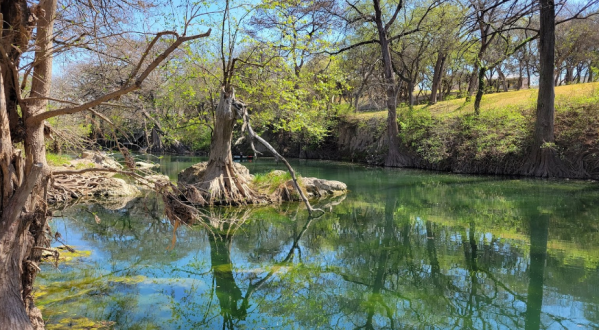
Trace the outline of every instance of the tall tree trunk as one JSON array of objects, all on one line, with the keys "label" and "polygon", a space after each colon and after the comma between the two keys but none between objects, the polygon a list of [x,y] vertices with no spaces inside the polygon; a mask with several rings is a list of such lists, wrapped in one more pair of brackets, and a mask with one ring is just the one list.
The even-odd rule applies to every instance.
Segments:
[{"label": "tall tree trunk", "polygon": [[473,70],[471,75],[470,76],[468,88],[467,93],[467,97],[466,101],[470,101],[472,96],[477,88],[477,84],[479,81],[479,77],[478,75],[480,70],[479,69],[479,65],[480,64],[476,63]]},{"label": "tall tree trunk", "polygon": [[[13,214],[17,212],[13,205],[15,190],[21,185],[12,179],[12,175],[16,174],[15,165],[12,160],[14,151],[11,140],[9,119],[4,88],[0,88],[0,163],[2,171],[0,173],[2,197],[0,201],[1,208],[0,229],[0,329],[32,329],[22,296],[22,285],[21,281],[22,271],[22,261],[26,252],[22,248],[26,246],[22,240],[24,235],[19,235],[18,230],[19,225],[18,220],[13,220]],[[3,86],[4,70],[0,69],[0,86]]]},{"label": "tall tree trunk", "polygon": [[581,83],[583,67],[583,64],[578,64],[576,68],[576,74],[575,79],[577,84]]},{"label": "tall tree trunk", "polygon": [[530,89],[531,87],[531,72],[530,67],[528,64],[526,67],[527,83],[527,89]]},{"label": "tall tree trunk", "polygon": [[519,65],[519,73],[518,77],[517,90],[519,90],[523,88],[523,74],[522,65]]},{"label": "tall tree trunk", "polygon": [[231,151],[233,130],[236,123],[239,118],[236,111],[233,106],[235,99],[234,91],[228,92],[224,90],[221,93],[221,97],[215,112],[215,124],[211,141],[210,153],[207,166],[197,186],[199,190],[200,195],[194,202],[199,204],[222,205],[234,205],[251,204],[259,202],[258,194],[250,188],[247,176],[239,173],[233,163],[233,159]]},{"label": "tall tree trunk", "polygon": [[574,80],[573,73],[574,68],[570,65],[567,65],[565,71],[566,71],[565,78],[565,84],[568,85],[572,84],[573,80]]},{"label": "tall tree trunk", "polygon": [[354,111],[355,113],[359,112],[359,101],[361,97],[362,90],[360,89],[355,94],[353,102],[354,102]]},{"label": "tall tree trunk", "polygon": [[430,97],[429,104],[435,104],[437,101],[437,94],[440,89],[441,91],[441,86],[442,74],[447,55],[443,52],[439,52],[437,58],[434,69],[433,78]]},{"label": "tall tree trunk", "polygon": [[474,106],[475,114],[478,115],[480,114],[480,107],[483,95],[484,95],[485,83],[485,78],[486,68],[487,67],[481,66],[479,70],[478,79],[478,88],[475,100]]},{"label": "tall tree trunk", "polygon": [[555,9],[554,0],[540,0],[540,25],[539,48],[540,61],[539,84],[534,139],[531,152],[529,159],[523,168],[522,174],[543,177],[562,176],[567,173],[563,164],[559,158],[554,146],[555,139],[554,132],[554,101],[555,97],[554,88],[554,70],[555,56],[554,52],[555,44]]},{"label": "tall tree trunk", "polygon": [[509,88],[506,76],[505,75],[501,69],[501,68],[498,67],[497,70],[498,75],[501,82],[502,87],[504,92],[508,92]]},{"label": "tall tree trunk", "polygon": [[[52,45],[53,23],[56,7],[56,0],[44,0],[39,3],[40,10],[38,14],[35,58],[32,77],[31,92],[32,99],[27,103],[19,104],[23,120],[12,118],[6,99],[6,81],[0,84],[4,88],[0,95],[0,114],[2,146],[3,192],[2,215],[0,219],[0,329],[43,329],[44,325],[40,311],[34,306],[32,292],[41,254],[40,250],[33,247],[44,247],[48,243],[45,235],[48,214],[44,198],[44,188],[47,181],[47,166],[45,156],[44,131],[44,121],[28,125],[23,129],[24,146],[26,157],[23,164],[20,154],[13,149],[12,145],[15,141],[10,132],[6,130],[7,119],[21,124],[31,117],[46,111],[49,93],[52,68]],[[10,176],[5,175],[7,166],[9,171],[22,175],[15,180]],[[5,70],[8,64],[4,63],[2,71],[2,81],[7,77]],[[10,94],[18,87],[13,81]],[[23,26],[16,26],[16,31],[22,31]],[[7,180],[13,181],[9,186]],[[10,21],[11,16],[5,20]]]},{"label": "tall tree trunk", "polygon": [[408,87],[408,103],[411,108],[414,105],[415,101],[414,93],[415,87],[415,85],[413,81],[409,81],[408,84],[407,89]]},{"label": "tall tree trunk", "polygon": [[396,83],[393,70],[388,38],[387,33],[382,20],[382,14],[378,0],[373,0],[375,12],[375,20],[377,27],[383,62],[383,70],[386,87],[386,103],[388,111],[387,124],[387,133],[388,153],[385,162],[385,166],[396,167],[405,167],[411,164],[408,157],[401,154],[399,149],[400,145],[399,134],[399,130],[397,120],[397,97]]}]

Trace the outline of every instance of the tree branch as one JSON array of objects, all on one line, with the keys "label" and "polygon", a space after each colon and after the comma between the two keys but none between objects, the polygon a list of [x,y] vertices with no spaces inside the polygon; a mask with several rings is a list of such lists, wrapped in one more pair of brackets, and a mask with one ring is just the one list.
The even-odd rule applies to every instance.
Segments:
[{"label": "tree branch", "polygon": [[177,38],[167,49],[154,59],[140,75],[133,84],[126,85],[119,89],[110,93],[106,94],[91,101],[77,106],[63,108],[42,113],[29,117],[26,121],[26,125],[29,126],[34,125],[42,121],[59,115],[72,114],[83,111],[111,100],[140,88],[143,82],[156,67],[163,61],[184,42],[209,36],[211,32],[211,29],[205,33],[191,36],[177,36]]},{"label": "tree branch", "polygon": [[354,44],[343,48],[337,51],[333,52],[326,51],[324,52],[330,55],[336,55],[351,49],[364,45],[368,44],[379,43],[379,40],[375,39],[373,39],[371,40],[365,41]]}]

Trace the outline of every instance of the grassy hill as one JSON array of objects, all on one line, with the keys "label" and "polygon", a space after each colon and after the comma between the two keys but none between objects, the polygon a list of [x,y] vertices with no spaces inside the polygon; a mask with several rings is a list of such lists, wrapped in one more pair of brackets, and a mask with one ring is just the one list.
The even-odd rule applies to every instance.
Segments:
[{"label": "grassy hill", "polygon": [[[525,90],[488,94],[484,95],[481,104],[481,113],[486,112],[518,109],[523,110],[528,110],[536,108],[536,104],[538,89],[523,89]],[[558,111],[566,109],[574,104],[578,104],[582,105],[587,104],[592,105],[593,103],[599,107],[598,101],[599,95],[599,82],[578,84],[563,86],[559,86],[555,88],[556,100],[556,111]],[[426,110],[435,116],[445,116],[449,117],[465,115],[474,113],[473,102],[466,103],[464,98],[460,98],[447,101],[442,101],[432,106],[426,105],[420,105],[414,106],[414,110]],[[386,109],[381,111],[369,112],[354,114],[350,116],[359,119],[366,119],[381,116],[386,118],[387,113]],[[408,111],[407,107],[401,108],[400,106],[399,111]]]},{"label": "grassy hill", "polygon": [[[434,105],[420,105],[412,108],[402,107],[398,109],[398,120],[400,127],[400,137],[403,144],[403,152],[413,155],[416,167],[467,173],[518,174],[521,166],[530,153],[535,120],[537,89],[488,94],[483,97],[480,116],[474,116],[473,102],[465,102],[464,98],[440,102]],[[556,118],[555,122],[556,144],[548,146],[555,148],[573,172],[569,177],[590,178],[599,178],[599,82],[556,87]],[[348,115],[343,121],[352,124],[377,121],[382,125],[387,116],[386,110]]]}]

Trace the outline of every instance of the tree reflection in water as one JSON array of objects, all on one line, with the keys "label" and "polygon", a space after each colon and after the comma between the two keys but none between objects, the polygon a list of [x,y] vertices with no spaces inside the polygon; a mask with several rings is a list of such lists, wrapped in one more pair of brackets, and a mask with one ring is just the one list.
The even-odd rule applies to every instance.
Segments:
[{"label": "tree reflection in water", "polygon": [[526,303],[525,330],[537,330],[541,328],[541,314],[543,298],[543,290],[545,267],[547,256],[547,248],[549,221],[549,214],[542,214],[535,219],[530,221],[530,259],[528,275],[529,279],[527,300]]},{"label": "tree reflection in water", "polygon": [[[64,279],[71,281],[79,275],[94,276],[93,282],[82,288],[80,298],[65,300],[49,299],[48,309],[56,309],[55,325],[63,310],[73,310],[92,319],[115,321],[123,328],[178,328],[182,329],[225,328],[353,329],[549,329],[563,323],[563,328],[594,328],[599,321],[596,286],[598,282],[596,226],[599,207],[595,202],[599,193],[583,191],[562,203],[562,193],[553,193],[538,183],[515,182],[505,183],[489,178],[449,177],[428,175],[392,185],[387,177],[365,193],[356,188],[346,201],[318,220],[311,220],[293,204],[285,204],[277,208],[253,208],[249,215],[226,208],[203,226],[179,227],[175,247],[170,251],[173,226],[161,216],[161,209],[143,201],[132,203],[125,210],[103,212],[99,206],[79,207],[67,215],[68,226],[84,249],[93,250],[93,261],[69,266],[39,282],[48,286]],[[138,282],[122,282],[117,286],[106,280],[113,271],[124,277],[144,276]],[[159,216],[141,215],[148,206]],[[90,212],[98,214],[102,220],[98,225]],[[71,282],[65,282],[64,287],[73,287]]]},{"label": "tree reflection in water", "polygon": [[249,304],[251,296],[285,265],[291,262],[296,251],[301,255],[299,243],[302,237],[311,224],[317,218],[309,217],[297,235],[293,236],[293,240],[285,259],[273,265],[272,270],[256,281],[250,280],[244,295],[236,283],[233,271],[234,267],[231,258],[231,248],[233,240],[237,232],[251,215],[251,210],[246,209],[239,212],[227,213],[225,217],[220,216],[213,213],[200,219],[209,229],[211,233],[210,248],[211,269],[213,273],[215,285],[214,292],[219,302],[221,315],[223,320],[222,329],[235,329],[239,321],[244,321],[248,313]]}]

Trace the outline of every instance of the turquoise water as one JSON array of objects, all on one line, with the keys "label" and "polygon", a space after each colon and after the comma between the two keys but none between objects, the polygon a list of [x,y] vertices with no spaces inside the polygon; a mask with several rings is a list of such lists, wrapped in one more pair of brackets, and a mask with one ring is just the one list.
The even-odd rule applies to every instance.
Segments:
[{"label": "turquoise water", "polygon": [[[303,205],[295,203],[259,208],[212,210],[214,216],[236,220],[230,225],[215,228],[214,222],[176,228],[164,217],[160,199],[153,197],[131,200],[125,208],[115,210],[97,205],[79,205],[56,213],[50,226],[61,233],[63,241],[84,254],[55,266],[47,262],[38,281],[37,299],[50,328],[88,328],[92,326],[119,329],[547,329],[599,329],[599,185],[595,182],[550,181],[486,176],[463,176],[411,170],[371,168],[344,163],[296,160],[292,164],[301,175],[344,181],[350,190],[345,198],[318,202],[329,212],[319,218],[310,220]],[[161,157],[162,172],[175,179],[177,172],[199,161],[198,157]],[[253,174],[283,167],[268,159],[245,164]]]}]

